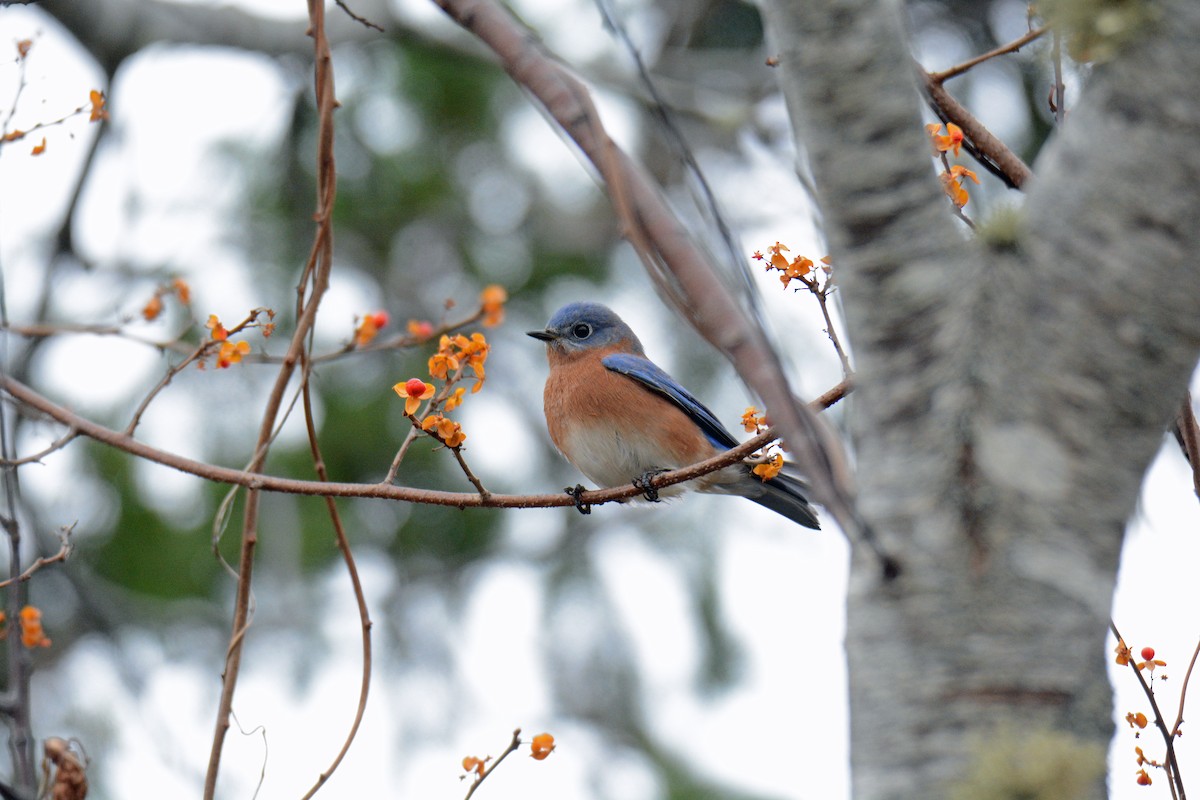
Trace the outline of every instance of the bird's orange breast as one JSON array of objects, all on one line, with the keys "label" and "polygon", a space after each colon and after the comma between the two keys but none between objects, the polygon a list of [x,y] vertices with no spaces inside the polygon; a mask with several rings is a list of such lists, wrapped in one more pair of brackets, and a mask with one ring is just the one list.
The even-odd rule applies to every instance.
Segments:
[{"label": "bird's orange breast", "polygon": [[627,351],[621,344],[567,355],[550,349],[551,370],[544,391],[544,405],[549,433],[557,448],[588,477],[604,487],[626,483],[648,471],[679,468],[712,455],[715,449],[693,422],[681,409],[631,378],[608,369],[600,362],[606,355]]}]

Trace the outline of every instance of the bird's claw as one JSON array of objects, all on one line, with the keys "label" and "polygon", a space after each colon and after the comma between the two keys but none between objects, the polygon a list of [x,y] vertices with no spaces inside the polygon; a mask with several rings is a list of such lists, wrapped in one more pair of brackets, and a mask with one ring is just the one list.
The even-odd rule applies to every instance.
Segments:
[{"label": "bird's claw", "polygon": [[574,499],[574,506],[581,514],[586,515],[591,514],[591,505],[586,503],[582,502],[581,497],[586,490],[580,483],[572,487],[567,487],[563,490]]},{"label": "bird's claw", "polygon": [[651,502],[660,502],[659,490],[652,483],[654,477],[668,470],[660,469],[658,470],[648,470],[640,476],[633,479],[632,484],[637,488],[642,490],[644,498]]}]

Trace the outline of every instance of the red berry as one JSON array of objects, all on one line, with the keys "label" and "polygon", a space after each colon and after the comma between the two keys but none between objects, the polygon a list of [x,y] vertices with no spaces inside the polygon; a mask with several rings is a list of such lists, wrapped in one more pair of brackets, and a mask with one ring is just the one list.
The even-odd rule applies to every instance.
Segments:
[{"label": "red berry", "polygon": [[380,329],[387,326],[390,320],[389,316],[386,311],[379,310],[372,315],[372,320],[376,328]]},{"label": "red berry", "polygon": [[412,378],[407,381],[405,385],[405,391],[409,397],[420,397],[425,391],[425,383],[418,378]]},{"label": "red berry", "polygon": [[1152,661],[1155,656],[1155,652],[1154,648],[1150,647],[1145,647],[1140,651],[1141,656],[1144,661]]}]

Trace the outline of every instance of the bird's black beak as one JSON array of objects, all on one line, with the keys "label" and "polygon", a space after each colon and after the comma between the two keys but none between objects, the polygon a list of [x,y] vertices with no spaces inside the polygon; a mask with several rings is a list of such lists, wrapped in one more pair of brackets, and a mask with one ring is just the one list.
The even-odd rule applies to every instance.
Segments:
[{"label": "bird's black beak", "polygon": [[557,338],[556,334],[548,330],[538,330],[536,331],[530,331],[526,332],[528,336],[546,342],[550,342]]}]

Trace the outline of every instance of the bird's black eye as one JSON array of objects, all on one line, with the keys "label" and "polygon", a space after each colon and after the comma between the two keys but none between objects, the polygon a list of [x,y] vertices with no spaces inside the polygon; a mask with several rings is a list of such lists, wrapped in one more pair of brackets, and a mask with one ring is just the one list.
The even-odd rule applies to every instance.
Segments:
[{"label": "bird's black eye", "polygon": [[592,326],[587,323],[581,322],[574,325],[571,330],[573,336],[578,339],[587,339],[593,332]]}]

